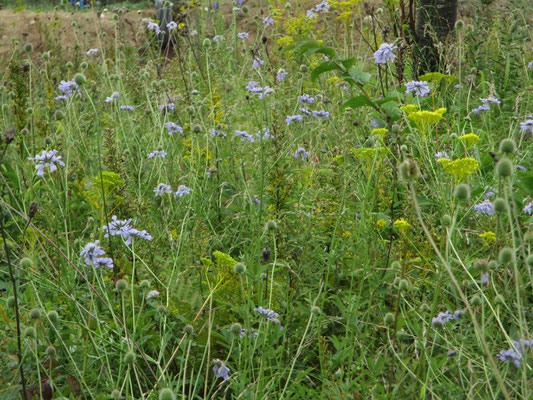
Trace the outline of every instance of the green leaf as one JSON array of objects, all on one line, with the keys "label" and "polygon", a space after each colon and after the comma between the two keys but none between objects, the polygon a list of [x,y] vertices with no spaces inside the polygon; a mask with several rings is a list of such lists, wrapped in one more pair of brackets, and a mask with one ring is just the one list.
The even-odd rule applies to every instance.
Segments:
[{"label": "green leaf", "polygon": [[315,41],[311,40],[306,40],[294,44],[287,47],[285,50],[286,51],[292,50],[301,54],[310,55],[316,53],[320,53],[328,55],[330,57],[335,57],[335,50]]},{"label": "green leaf", "polygon": [[340,62],[347,70],[351,68],[354,64],[356,60],[356,58],[348,58],[350,59],[340,60]]},{"label": "green leaf", "polygon": [[326,61],[317,66],[311,73],[311,81],[315,81],[322,73],[334,70],[339,69],[338,65],[335,62],[331,61]]},{"label": "green leaf", "polygon": [[20,6],[18,7],[13,10],[13,14],[15,14],[23,11],[26,10],[26,6]]},{"label": "green leaf", "polygon": [[348,107],[355,108],[363,107],[364,106],[368,106],[375,107],[375,104],[369,99],[365,96],[364,95],[360,95],[352,98],[348,100],[341,106],[341,110],[343,110]]},{"label": "green leaf", "polygon": [[357,66],[352,66],[349,70],[349,75],[353,80],[362,85],[363,85],[369,81],[371,77],[371,74],[363,71],[356,67]]}]

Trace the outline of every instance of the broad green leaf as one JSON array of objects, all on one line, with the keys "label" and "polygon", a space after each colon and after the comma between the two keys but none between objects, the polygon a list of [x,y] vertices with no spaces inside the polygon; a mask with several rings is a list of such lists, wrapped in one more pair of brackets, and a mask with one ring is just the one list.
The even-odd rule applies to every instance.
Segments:
[{"label": "broad green leaf", "polygon": [[341,106],[341,110],[346,109],[344,108],[350,107],[355,109],[360,107],[367,106],[375,107],[375,104],[369,99],[365,96],[364,95],[360,95],[352,98],[348,100]]},{"label": "broad green leaf", "polygon": [[315,81],[322,73],[334,70],[339,69],[339,67],[335,62],[331,61],[325,61],[316,67],[311,73],[311,81]]},{"label": "broad green leaf", "polygon": [[362,85],[363,85],[369,81],[371,77],[371,74],[360,70],[360,69],[355,66],[352,66],[349,70],[349,74],[352,79],[358,83]]}]

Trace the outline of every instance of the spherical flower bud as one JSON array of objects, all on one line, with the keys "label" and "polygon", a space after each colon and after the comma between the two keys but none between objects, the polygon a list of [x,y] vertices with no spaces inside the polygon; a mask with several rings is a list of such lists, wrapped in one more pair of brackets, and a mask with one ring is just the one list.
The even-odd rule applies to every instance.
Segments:
[{"label": "spherical flower bud", "polygon": [[311,314],[315,314],[315,315],[320,313],[321,312],[320,307],[316,306],[312,306],[310,310]]},{"label": "spherical flower bud", "polygon": [[69,63],[68,61],[65,65],[67,69],[72,69],[73,67],[73,63],[69,61]]},{"label": "spherical flower bud", "polygon": [[398,123],[394,123],[392,126],[392,132],[396,133],[401,131],[401,127]]},{"label": "spherical flower bud", "polygon": [[6,306],[9,308],[14,308],[16,303],[15,301],[15,297],[13,296],[9,296],[6,301]]},{"label": "spherical flower bud", "polygon": [[454,140],[457,139],[457,134],[455,133],[451,133],[450,135],[450,139]]},{"label": "spherical flower bud", "polygon": [[463,20],[458,19],[455,24],[455,29],[458,30],[462,30],[464,28],[465,24]]},{"label": "spherical flower bud", "polygon": [[304,73],[309,71],[309,69],[307,65],[302,64],[299,68],[300,72]]},{"label": "spherical flower bud", "polygon": [[499,262],[502,264],[507,264],[513,262],[515,258],[515,252],[512,248],[508,247],[505,247],[500,250],[498,257]]},{"label": "spherical flower bud", "polygon": [[57,352],[55,347],[51,345],[46,348],[46,353],[48,357],[52,358],[56,356]]},{"label": "spherical flower bud", "polygon": [[188,324],[184,326],[183,331],[188,335],[192,335],[194,332],[194,327],[192,325]]},{"label": "spherical flower bud", "polygon": [[32,43],[28,43],[30,42],[26,43],[25,42],[23,49],[25,52],[29,52],[33,51],[33,47]]},{"label": "spherical flower bud", "polygon": [[424,313],[429,312],[430,308],[430,306],[426,303],[422,303],[419,308],[420,312]]},{"label": "spherical flower bud", "polygon": [[243,13],[248,14],[249,10],[247,6],[243,6],[242,9]]},{"label": "spherical flower bud", "polygon": [[529,267],[533,267],[533,254],[529,254],[527,258],[526,259],[526,263]]},{"label": "spherical flower bud", "polygon": [[533,231],[529,231],[524,234],[524,241],[525,243],[529,243],[533,242]]},{"label": "spherical flower bud", "polygon": [[442,226],[446,227],[450,227],[452,223],[452,217],[450,215],[446,214],[444,215],[443,216],[441,221],[442,225]]},{"label": "spherical flower bud", "polygon": [[124,291],[129,289],[129,285],[127,281],[124,279],[119,279],[116,283],[116,287],[117,291]]},{"label": "spherical flower bud", "polygon": [[156,310],[159,314],[166,314],[168,311],[166,307],[162,305],[159,305]]},{"label": "spherical flower bud", "polygon": [[234,272],[238,274],[242,274],[246,272],[246,268],[245,264],[238,262],[240,263],[236,263],[233,270],[234,270]]},{"label": "spherical flower bud", "polygon": [[52,324],[56,324],[57,323],[59,319],[59,316],[57,312],[58,311],[52,310],[47,313],[47,317]]},{"label": "spherical flower bud", "polygon": [[238,336],[241,334],[242,330],[242,325],[239,323],[235,323],[231,325],[230,330],[233,335]]},{"label": "spherical flower bud", "polygon": [[513,165],[511,161],[507,158],[502,158],[498,163],[496,166],[496,174],[501,177],[509,177],[512,175],[513,171]]},{"label": "spherical flower bud", "polygon": [[483,272],[487,271],[489,267],[488,262],[487,260],[483,259],[478,259],[475,264],[477,269],[482,272]]},{"label": "spherical flower bud", "polygon": [[26,114],[30,115],[34,114],[34,108],[30,107],[29,106],[26,110]]},{"label": "spherical flower bud", "polygon": [[64,119],[65,116],[64,112],[60,110],[56,110],[54,113],[54,119],[58,121]]},{"label": "spherical flower bud", "polygon": [[420,172],[417,164],[415,160],[410,159],[402,162],[398,168],[398,172],[401,179],[406,182],[410,182],[414,181],[419,178]]},{"label": "spherical flower bud", "polygon": [[513,154],[516,150],[516,144],[514,140],[509,138],[505,138],[507,139],[503,139],[500,145],[499,149],[500,153],[509,154]]},{"label": "spherical flower bud", "polygon": [[41,319],[42,315],[41,309],[35,308],[31,310],[29,316],[31,320],[40,319]]},{"label": "spherical flower bud", "polygon": [[508,209],[508,205],[506,200],[502,198],[496,198],[493,203],[494,204],[494,208],[496,212],[504,212]]},{"label": "spherical flower bud", "polygon": [[36,338],[37,334],[36,329],[33,327],[27,327],[24,331],[24,336],[27,337],[32,338]]},{"label": "spherical flower bud", "polygon": [[268,220],[265,226],[266,230],[270,231],[272,230],[276,230],[277,228],[278,227],[276,222],[272,220]]},{"label": "spherical flower bud", "polygon": [[124,363],[128,364],[132,364],[134,363],[136,358],[136,354],[132,351],[130,351],[126,353],[124,357]]},{"label": "spherical flower bud", "polygon": [[478,294],[477,294],[473,296],[471,300],[471,305],[477,307],[475,306],[480,306],[482,302],[482,299],[480,295]]},{"label": "spherical flower bud", "polygon": [[33,267],[33,260],[27,257],[25,257],[19,260],[19,265],[21,269],[28,269],[32,267]]},{"label": "spherical flower bud", "polygon": [[462,183],[458,185],[457,185],[454,191],[454,196],[457,200],[462,201],[468,201],[470,197],[470,187],[466,184]]},{"label": "spherical flower bud", "polygon": [[391,269],[397,272],[401,271],[402,267],[401,263],[399,261],[395,261],[393,262],[392,262],[390,267]]},{"label": "spherical flower bud", "polygon": [[43,52],[41,56],[43,60],[49,60],[51,55],[51,52],[49,51],[45,52]]},{"label": "spherical flower bud", "polygon": [[150,281],[148,280],[142,280],[139,285],[142,289],[146,290],[150,288],[151,286]]},{"label": "spherical flower bud", "polygon": [[176,400],[176,397],[174,393],[171,389],[167,388],[165,388],[161,390],[159,394],[159,400]]},{"label": "spherical flower bud", "polygon": [[88,81],[83,73],[76,73],[73,78],[74,82],[78,85],[82,85],[86,83]]},{"label": "spherical flower bud", "polygon": [[116,400],[122,398],[122,394],[120,390],[118,389],[114,389],[111,393],[111,397]]},{"label": "spherical flower bud", "polygon": [[210,39],[208,38],[206,38],[204,39],[202,44],[204,48],[208,48],[211,47],[212,43]]},{"label": "spherical flower bud", "polygon": [[395,315],[392,313],[390,312],[386,314],[384,318],[384,321],[386,325],[392,325],[394,323],[395,319]]},{"label": "spherical flower bud", "polygon": [[409,284],[408,280],[404,279],[401,279],[399,283],[399,289],[403,291],[406,290],[408,290],[410,288],[410,284]]},{"label": "spherical flower bud", "polygon": [[286,3],[285,4],[285,8],[287,9],[291,9],[292,7],[292,5],[288,2]]},{"label": "spherical flower bud", "polygon": [[498,268],[498,264],[495,260],[491,260],[488,264],[488,268],[492,270],[494,270]]},{"label": "spherical flower bud", "polygon": [[192,131],[196,133],[201,132],[202,129],[200,125],[194,125],[192,129]]}]

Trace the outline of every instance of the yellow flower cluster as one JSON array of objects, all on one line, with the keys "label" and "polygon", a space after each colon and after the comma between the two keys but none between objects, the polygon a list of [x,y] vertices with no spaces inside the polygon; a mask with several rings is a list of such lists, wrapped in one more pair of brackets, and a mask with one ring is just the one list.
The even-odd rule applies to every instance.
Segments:
[{"label": "yellow flower cluster", "polygon": [[441,158],[436,161],[441,164],[446,171],[453,175],[457,182],[461,182],[464,178],[473,174],[479,169],[479,162],[473,158],[468,157],[462,158],[452,161],[445,158]]},{"label": "yellow flower cluster", "polygon": [[381,137],[388,133],[389,131],[388,129],[384,128],[375,128],[370,132],[373,134]]},{"label": "yellow flower cluster", "polygon": [[401,106],[400,109],[404,111],[408,114],[412,113],[420,109],[420,106],[415,104],[406,104],[408,105]]},{"label": "yellow flower cluster", "polygon": [[443,114],[447,111],[446,108],[440,108],[439,110],[433,111],[421,110],[423,111],[415,111],[408,114],[408,118],[414,122],[418,125],[424,126],[435,125],[443,118]]},{"label": "yellow flower cluster", "polygon": [[480,237],[490,243],[490,242],[494,242],[496,240],[496,236],[494,232],[490,231],[488,231],[479,235]]},{"label": "yellow flower cluster", "polygon": [[412,227],[408,222],[403,219],[399,219],[395,221],[393,225],[401,232],[403,233],[404,232],[408,229]]},{"label": "yellow flower cluster", "polygon": [[478,135],[477,135],[473,133],[468,133],[457,138],[460,140],[464,143],[465,143],[465,146],[469,147],[474,144],[480,141],[481,140]]}]

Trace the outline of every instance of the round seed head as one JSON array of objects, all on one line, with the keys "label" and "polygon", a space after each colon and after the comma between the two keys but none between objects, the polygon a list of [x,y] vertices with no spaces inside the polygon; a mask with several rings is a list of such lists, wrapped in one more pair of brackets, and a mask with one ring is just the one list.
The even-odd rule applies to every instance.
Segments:
[{"label": "round seed head", "polygon": [[162,314],[166,314],[168,311],[166,307],[162,305],[159,305],[156,310],[158,313]]},{"label": "round seed head", "polygon": [[239,262],[235,264],[234,269],[233,269],[235,273],[240,274],[242,274],[246,272],[246,268],[245,264]]},{"label": "round seed head", "polygon": [[499,197],[494,200],[494,209],[498,212],[504,212],[507,210],[508,206],[508,204],[506,200],[502,198]]},{"label": "round seed head", "polygon": [[49,320],[52,324],[56,324],[57,323],[59,319],[59,316],[57,312],[58,311],[52,310],[47,313],[47,316]]},{"label": "round seed head", "polygon": [[410,286],[409,282],[405,279],[401,279],[399,285],[399,289],[403,291],[406,290],[408,290]]},{"label": "round seed head", "polygon": [[242,329],[242,325],[239,323],[235,323],[231,325],[230,330],[233,335],[238,336],[241,334]]},{"label": "round seed head", "polygon": [[46,352],[47,356],[51,358],[56,356],[56,354],[57,352],[55,347],[51,345],[46,348]]},{"label": "round seed head", "polygon": [[443,216],[441,221],[442,225],[442,226],[446,227],[450,227],[452,223],[452,217],[450,215],[446,214],[444,215]]},{"label": "round seed head", "polygon": [[533,254],[529,254],[527,258],[526,259],[526,263],[529,267],[533,267]]},{"label": "round seed head", "polygon": [[130,351],[126,353],[124,357],[124,363],[128,364],[132,364],[134,363],[136,358],[136,354],[132,351]]},{"label": "round seed head", "polygon": [[501,177],[508,177],[512,175],[513,173],[513,165],[511,161],[507,158],[502,158],[498,163],[496,166],[496,174]]},{"label": "round seed head", "polygon": [[45,52],[43,52],[41,56],[43,59],[44,60],[49,60],[51,55],[51,52],[49,51]]},{"label": "round seed head", "polygon": [[500,263],[502,264],[506,264],[510,263],[514,260],[515,256],[515,252],[512,248],[508,247],[505,247],[500,250],[498,258]]},{"label": "round seed head", "polygon": [[119,279],[116,283],[116,289],[121,292],[126,290],[130,287],[129,286],[128,282],[124,279]]},{"label": "round seed head", "polygon": [[397,272],[401,271],[402,267],[401,263],[399,261],[395,261],[391,263],[391,269]]},{"label": "round seed head", "polygon": [[122,398],[122,395],[120,390],[118,389],[114,389],[111,393],[111,397],[116,400]]},{"label": "round seed head", "polygon": [[32,338],[36,338],[37,332],[36,334],[36,329],[33,327],[27,327],[24,331],[24,336],[27,337]]},{"label": "round seed head", "polygon": [[88,81],[83,73],[76,73],[74,76],[74,82],[78,85],[82,85],[86,83]]},{"label": "round seed head", "polygon": [[503,139],[500,145],[499,149],[500,153],[509,154],[513,154],[516,150],[516,144],[514,140],[509,138],[505,138],[507,139]]},{"label": "round seed head", "polygon": [[57,120],[62,120],[65,116],[64,112],[60,110],[56,110],[54,113],[54,119]]},{"label": "round seed head", "polygon": [[73,67],[73,63],[69,61],[70,62],[68,62],[65,64],[68,69],[72,69]]},{"label": "round seed head", "polygon": [[145,290],[149,289],[151,285],[149,280],[142,280],[139,285],[140,285],[141,288]]},{"label": "round seed head", "polygon": [[401,179],[406,182],[410,182],[414,181],[419,178],[420,172],[417,164],[415,160],[410,159],[402,162],[399,167],[398,172]]},{"label": "round seed head", "polygon": [[15,297],[13,296],[9,296],[6,301],[6,304],[8,308],[14,308],[16,303],[15,301]]},{"label": "round seed head", "polygon": [[211,47],[212,43],[210,39],[208,38],[206,38],[204,39],[202,44],[204,48],[208,48]]},{"label": "round seed head", "polygon": [[24,44],[24,48],[23,48],[25,52],[29,52],[33,51],[33,47],[32,43],[28,43],[30,42]]},{"label": "round seed head", "polygon": [[321,312],[320,307],[316,306],[312,306],[310,310],[311,314],[315,314],[315,315],[320,313]]},{"label": "round seed head", "polygon": [[300,72],[304,73],[309,71],[309,67],[307,65],[303,64],[299,67]]},{"label": "round seed head", "polygon": [[40,309],[36,308],[35,308],[31,310],[29,316],[31,320],[39,319],[42,317],[42,313]]},{"label": "round seed head", "polygon": [[277,223],[273,220],[268,220],[265,226],[266,230],[270,231],[272,230],[276,230],[278,227]]},{"label": "round seed head", "polygon": [[384,318],[384,321],[386,325],[392,325],[394,323],[395,319],[395,315],[392,313],[390,312],[386,314]]},{"label": "round seed head", "polygon": [[491,260],[488,264],[488,268],[492,270],[496,270],[498,268],[498,264],[497,261],[493,260]]},{"label": "round seed head", "polygon": [[161,390],[159,394],[159,400],[176,400],[176,397],[174,393],[171,389],[167,388],[165,388]]},{"label": "round seed head", "polygon": [[471,300],[471,305],[474,306],[480,306],[482,302],[482,299],[480,295],[478,294],[477,294],[473,296]]},{"label": "round seed head", "polygon": [[33,260],[27,257],[25,257],[20,259],[19,264],[21,269],[27,269],[32,267],[33,265]]},{"label": "round seed head", "polygon": [[470,197],[470,188],[467,184],[462,183],[458,185],[457,185],[454,192],[454,196],[457,200],[462,201],[468,201]]},{"label": "round seed head", "polygon": [[188,324],[184,326],[183,331],[188,335],[192,335],[194,332],[194,327],[192,325]]}]

